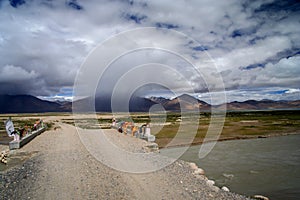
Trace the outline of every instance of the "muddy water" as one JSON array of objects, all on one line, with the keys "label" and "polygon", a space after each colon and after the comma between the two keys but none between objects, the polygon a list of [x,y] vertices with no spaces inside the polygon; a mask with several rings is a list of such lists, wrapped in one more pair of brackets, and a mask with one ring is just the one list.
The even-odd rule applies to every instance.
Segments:
[{"label": "muddy water", "polygon": [[[216,181],[216,185],[221,186],[226,185],[231,191],[249,196],[260,194],[268,197],[273,200],[280,199],[299,199],[300,195],[300,135],[285,136],[259,139],[239,140],[218,142],[214,149],[203,159],[198,159],[198,153],[200,146],[196,146],[190,147],[188,151],[180,158],[184,160],[197,163],[201,168],[205,169],[207,177]],[[179,149],[177,148],[161,150],[171,153]]]}]

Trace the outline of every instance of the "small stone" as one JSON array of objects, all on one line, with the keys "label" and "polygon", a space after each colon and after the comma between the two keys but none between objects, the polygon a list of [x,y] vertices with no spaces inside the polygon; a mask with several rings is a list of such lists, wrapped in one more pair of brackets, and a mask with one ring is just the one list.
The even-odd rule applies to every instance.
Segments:
[{"label": "small stone", "polygon": [[197,170],[198,168],[198,166],[194,163],[189,163],[190,168],[193,170]]},{"label": "small stone", "polygon": [[183,182],[184,181],[180,181],[181,185]]},{"label": "small stone", "polygon": [[216,192],[219,192],[220,188],[216,186],[211,186],[211,189]]},{"label": "small stone", "polygon": [[199,175],[195,174],[194,176],[198,179],[204,180],[207,181],[208,180],[207,177],[206,177],[203,175]]},{"label": "small stone", "polygon": [[207,183],[207,185],[212,186],[214,186],[215,182],[216,181],[210,180],[208,180]]},{"label": "small stone", "polygon": [[196,175],[204,175],[205,173],[203,169],[199,168],[195,170],[194,173]]},{"label": "small stone", "polygon": [[215,192],[219,192],[220,190],[220,188],[216,186],[212,186],[211,189]]},{"label": "small stone", "polygon": [[193,193],[196,193],[197,191],[198,190],[193,190]]},{"label": "small stone", "polygon": [[229,192],[230,191],[228,187],[224,186],[221,188],[223,191]]},{"label": "small stone", "polygon": [[262,200],[269,200],[269,198],[262,195],[255,195],[253,196],[255,199]]}]

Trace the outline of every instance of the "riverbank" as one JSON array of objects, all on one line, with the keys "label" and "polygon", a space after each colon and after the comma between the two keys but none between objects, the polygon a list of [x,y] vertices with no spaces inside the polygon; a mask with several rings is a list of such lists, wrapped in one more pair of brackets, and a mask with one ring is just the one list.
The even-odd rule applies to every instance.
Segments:
[{"label": "riverbank", "polygon": [[[289,134],[300,134],[300,110],[281,110],[277,111],[253,111],[227,112],[223,128],[218,141],[260,138],[279,136]],[[196,132],[190,129],[189,125],[191,121],[187,120],[183,120],[180,113],[174,113],[170,112],[162,115],[161,113],[154,114],[155,120],[151,122],[151,133],[156,136],[156,142],[160,148],[190,145],[195,145],[202,144],[211,122],[211,118],[210,113],[201,113],[195,116],[194,112],[189,114],[194,118],[199,119],[193,126],[198,128]],[[140,125],[150,121],[149,113],[134,113],[129,116],[122,113],[115,114],[113,117],[112,113],[96,113],[97,120],[95,121],[95,115],[85,114],[76,115],[76,125],[82,128],[89,129],[93,129],[106,128],[110,127],[112,118],[115,117],[121,120],[128,121],[134,121],[135,125]],[[12,115],[16,126],[30,123],[37,119],[42,118],[45,123],[54,126],[50,123],[60,121],[71,125],[75,125],[74,120],[74,116],[70,113],[47,113],[45,114],[18,114]],[[0,141],[12,139],[7,136],[4,130],[3,124],[0,123]],[[191,133],[195,133],[193,141],[187,143],[184,139],[180,142],[180,138],[189,137]],[[171,140],[177,135],[179,126],[181,126],[181,137],[176,138],[176,142]],[[0,120],[4,120],[7,119],[8,115],[0,115]],[[164,123],[160,123],[160,118]]]},{"label": "riverbank", "polygon": [[257,139],[268,138],[285,136],[294,135],[300,135],[300,131],[296,131],[298,132],[284,133],[280,133],[264,135],[246,136],[241,135],[241,136],[230,137],[226,137],[220,138],[217,140],[208,140],[205,142],[201,141],[193,142],[190,144],[185,143],[179,144],[172,143],[172,145],[167,145],[169,146],[163,145],[159,145],[160,143],[158,142],[158,146],[160,149],[164,149],[182,147],[191,146],[195,146],[211,142],[220,142],[227,141],[240,140]]},{"label": "riverbank", "polygon": [[[295,135],[290,135],[279,137],[275,137],[244,140],[232,140],[217,143],[209,154],[204,158],[200,159],[198,155],[201,147],[205,148],[207,144],[189,147],[187,151],[179,158],[189,162],[194,162],[206,170],[206,175],[210,178],[216,181],[216,185],[220,186],[225,185],[229,187],[232,191],[249,196],[260,194],[268,197],[273,200],[288,199],[297,199],[300,194],[300,178],[299,171],[300,149],[299,145],[300,139],[300,134]],[[178,151],[182,151],[183,147],[163,149],[160,151],[171,156]]]},{"label": "riverbank", "polygon": [[[93,157],[82,144],[74,126],[63,124],[55,125],[61,128],[43,133],[21,149],[14,151],[30,154],[29,158],[21,164],[0,173],[1,189],[0,187],[1,195],[5,199],[25,199],[70,199],[74,198],[91,199],[225,199],[247,199],[246,197],[229,192],[224,191],[214,186],[211,181],[209,183],[206,177],[196,173],[189,163],[179,160],[168,166],[160,170],[151,173],[135,174],[122,172],[114,170],[104,165]],[[144,151],[145,142],[136,138],[127,136],[109,130],[106,132],[110,139],[120,144],[122,143],[124,148],[128,146],[127,151],[136,152]]]}]

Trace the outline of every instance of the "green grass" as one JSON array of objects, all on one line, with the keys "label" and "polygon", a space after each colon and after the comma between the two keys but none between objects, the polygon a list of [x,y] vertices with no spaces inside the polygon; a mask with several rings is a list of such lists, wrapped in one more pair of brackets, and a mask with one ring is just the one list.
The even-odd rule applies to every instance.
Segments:
[{"label": "green grass", "polygon": [[[286,110],[284,111],[258,111],[230,112],[226,113],[225,123],[220,138],[221,140],[226,139],[256,137],[270,135],[276,135],[300,132],[300,110]],[[152,127],[152,132],[155,133],[159,146],[163,147],[169,143],[176,135],[178,131],[179,125],[182,125],[184,130],[178,138],[183,138],[190,136],[195,128],[191,128],[194,121],[200,121],[196,124],[196,135],[193,143],[198,143],[202,142],[207,132],[211,119],[211,113],[207,112],[203,112],[199,114],[193,113],[184,113],[181,117],[181,113],[177,112],[168,112],[165,114],[158,113],[150,116],[149,113],[131,113],[131,115],[127,117],[121,113],[116,117],[118,120],[129,121],[139,124],[143,124],[151,121]],[[54,113],[48,113],[46,114],[25,114],[13,116],[12,115],[0,115],[0,119],[3,123],[0,123],[0,134],[6,134],[3,121],[12,116],[14,124],[16,128],[34,124],[34,122],[42,116],[57,115]],[[110,112],[103,114],[99,114],[96,122],[91,118],[86,118],[76,119],[76,125],[82,128],[89,129],[110,128],[112,116]],[[168,124],[163,126],[163,127],[160,131],[156,131],[159,127],[155,127],[155,122],[159,122],[165,119]],[[69,118],[61,119],[61,121],[68,124],[75,125],[74,120]],[[58,116],[68,116],[71,114],[63,113],[59,113]],[[53,127],[53,124],[46,124],[49,128]],[[28,119],[21,119],[24,117],[32,117]]]},{"label": "green grass", "polygon": [[[300,111],[298,110],[292,111],[288,110],[286,111],[259,111],[237,112],[229,112],[226,114],[226,118],[222,132],[219,139],[235,138],[256,137],[270,135],[277,135],[298,132],[300,133]],[[157,141],[160,147],[163,147],[174,138],[178,130],[179,122],[173,121],[173,125],[169,125],[164,127],[160,132],[156,134]],[[194,140],[194,143],[198,143],[202,142],[206,134],[210,120],[210,113],[201,113],[200,117],[199,126],[197,133]],[[192,131],[187,128],[186,132]]]}]

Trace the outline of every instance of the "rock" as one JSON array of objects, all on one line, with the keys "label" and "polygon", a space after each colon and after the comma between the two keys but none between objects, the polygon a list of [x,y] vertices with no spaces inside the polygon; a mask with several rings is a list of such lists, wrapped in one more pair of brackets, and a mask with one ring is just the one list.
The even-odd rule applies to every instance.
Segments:
[{"label": "rock", "polygon": [[225,186],[224,186],[221,188],[223,191],[230,192],[229,188]]},{"label": "rock", "polygon": [[207,182],[206,182],[209,187],[215,192],[219,192],[220,188],[216,186],[214,186],[215,182],[216,181],[211,180],[207,180]]},{"label": "rock", "polygon": [[269,200],[269,198],[262,195],[254,195],[253,197],[254,199],[263,200]]},{"label": "rock", "polygon": [[0,161],[5,164],[7,164],[7,160],[8,152],[4,151],[2,151],[0,155]]},{"label": "rock", "polygon": [[199,168],[195,170],[194,173],[196,175],[204,175],[205,173],[203,169]]},{"label": "rock", "polygon": [[2,151],[0,155],[0,160],[2,163],[7,164],[8,151]]},{"label": "rock", "polygon": [[207,181],[208,179],[206,176],[202,175],[195,175],[197,174],[193,175],[198,179],[200,179],[202,181]]},{"label": "rock", "polygon": [[212,186],[214,186],[215,182],[216,181],[211,180],[207,180],[206,184],[207,182],[207,185]]},{"label": "rock", "polygon": [[194,163],[189,163],[191,169],[193,170],[197,170],[198,168],[198,166]]},{"label": "rock", "polygon": [[219,192],[220,188],[216,186],[211,186],[211,189],[215,192]]},{"label": "rock", "polygon": [[149,143],[144,146],[143,147],[144,152],[147,153],[154,152],[158,153],[159,152],[159,148],[157,143],[151,143],[149,144]]}]

